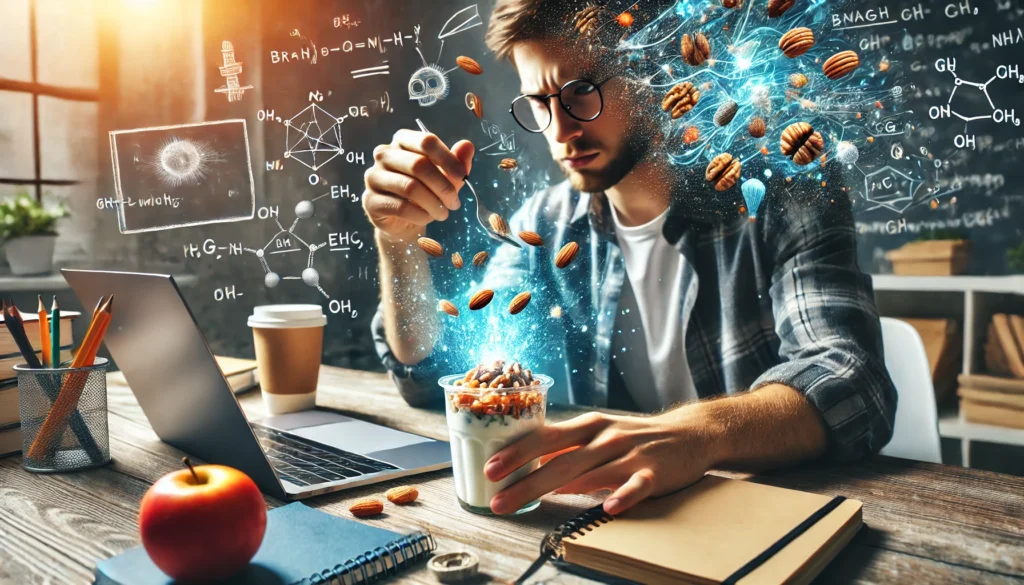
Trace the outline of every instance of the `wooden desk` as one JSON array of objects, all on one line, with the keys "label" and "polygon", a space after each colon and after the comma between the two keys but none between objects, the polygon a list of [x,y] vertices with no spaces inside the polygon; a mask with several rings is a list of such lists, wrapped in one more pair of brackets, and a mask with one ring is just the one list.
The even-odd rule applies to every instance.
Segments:
[{"label": "wooden desk", "polygon": [[[831,495],[841,494],[863,501],[865,527],[819,578],[818,583],[1024,583],[1024,479],[963,468],[878,457],[853,466],[818,465],[756,477],[756,481]],[[39,475],[23,471],[19,456],[0,460],[0,583],[90,583],[96,562],[138,544],[137,517],[139,501],[152,482],[180,466],[181,452],[159,441],[120,374],[109,375],[110,434],[113,463],[103,468],[69,474]],[[481,570],[494,579],[514,579],[536,555],[542,533],[597,501],[587,496],[548,496],[538,511],[515,519],[481,518],[462,511],[456,503],[450,470],[401,480],[308,499],[307,504],[344,517],[353,499],[380,495],[394,485],[415,484],[421,492],[419,503],[408,507],[387,506],[385,514],[369,523],[400,531],[428,528],[436,536],[440,550],[473,550],[481,557]],[[447,438],[443,414],[408,408],[384,375],[324,367],[318,404],[427,436]],[[590,583],[547,567],[536,578],[568,585]],[[239,398],[247,412],[263,414],[258,390]],[[402,582],[437,584],[423,566],[401,578]],[[577,412],[553,408],[549,418],[561,421]],[[269,507],[283,503],[267,497]]]}]

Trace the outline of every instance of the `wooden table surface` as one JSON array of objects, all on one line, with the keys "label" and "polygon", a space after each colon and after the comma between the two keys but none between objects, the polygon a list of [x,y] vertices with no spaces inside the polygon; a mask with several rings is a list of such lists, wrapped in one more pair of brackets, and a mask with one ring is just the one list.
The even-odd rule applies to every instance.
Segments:
[{"label": "wooden table surface", "polygon": [[[854,465],[815,465],[754,477],[754,481],[830,495],[840,494],[862,501],[865,526],[819,578],[817,583],[1024,583],[1024,478],[962,468],[877,457]],[[91,583],[95,563],[139,544],[137,517],[139,502],[150,485],[163,475],[180,467],[181,452],[159,441],[120,374],[109,375],[109,419],[112,463],[102,468],[73,473],[41,475],[23,471],[20,457],[0,458],[0,583]],[[440,551],[470,550],[479,554],[483,576],[476,584],[516,578],[535,556],[541,536],[553,526],[598,502],[589,496],[549,496],[536,512],[512,519],[478,517],[462,510],[456,503],[450,469],[312,498],[306,504],[348,518],[348,503],[365,496],[378,496],[394,485],[415,484],[421,492],[417,505],[386,507],[386,513],[368,523],[403,532],[428,528],[436,537]],[[380,374],[324,367],[317,404],[405,430],[444,440],[447,436],[443,413],[408,408],[387,378]],[[547,567],[534,579],[569,585],[592,582]],[[391,581],[432,584],[438,583],[423,566]],[[258,390],[239,397],[249,415],[263,415]],[[563,420],[579,411],[551,408],[549,420]],[[277,507],[283,502],[267,497],[268,506]]]}]

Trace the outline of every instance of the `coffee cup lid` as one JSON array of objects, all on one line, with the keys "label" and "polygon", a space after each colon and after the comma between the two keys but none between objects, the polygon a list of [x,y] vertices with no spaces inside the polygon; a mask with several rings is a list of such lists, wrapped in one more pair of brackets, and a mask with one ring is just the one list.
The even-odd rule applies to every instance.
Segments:
[{"label": "coffee cup lid", "polygon": [[277,304],[258,306],[254,307],[254,313],[248,319],[248,326],[260,328],[290,328],[317,327],[326,325],[327,320],[320,305],[309,304]]}]

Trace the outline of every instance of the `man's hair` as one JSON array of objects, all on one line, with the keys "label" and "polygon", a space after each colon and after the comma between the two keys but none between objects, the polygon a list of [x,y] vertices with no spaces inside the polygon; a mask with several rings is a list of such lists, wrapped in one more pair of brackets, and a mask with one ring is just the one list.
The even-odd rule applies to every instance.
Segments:
[{"label": "man's hair", "polygon": [[506,58],[511,59],[512,50],[515,44],[527,41],[556,38],[564,35],[570,18],[585,5],[580,0],[498,0],[491,16],[485,39],[487,47],[492,50],[499,59]]}]

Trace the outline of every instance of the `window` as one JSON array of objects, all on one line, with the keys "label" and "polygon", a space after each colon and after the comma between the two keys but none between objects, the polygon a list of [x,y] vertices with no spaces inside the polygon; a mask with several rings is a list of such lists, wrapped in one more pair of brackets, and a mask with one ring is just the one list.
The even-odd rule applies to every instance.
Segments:
[{"label": "window", "polygon": [[97,172],[97,131],[99,68],[95,2],[91,0],[3,0],[0,4],[0,69],[0,195],[26,189],[42,202],[44,192],[67,193],[71,186],[94,179]]}]

